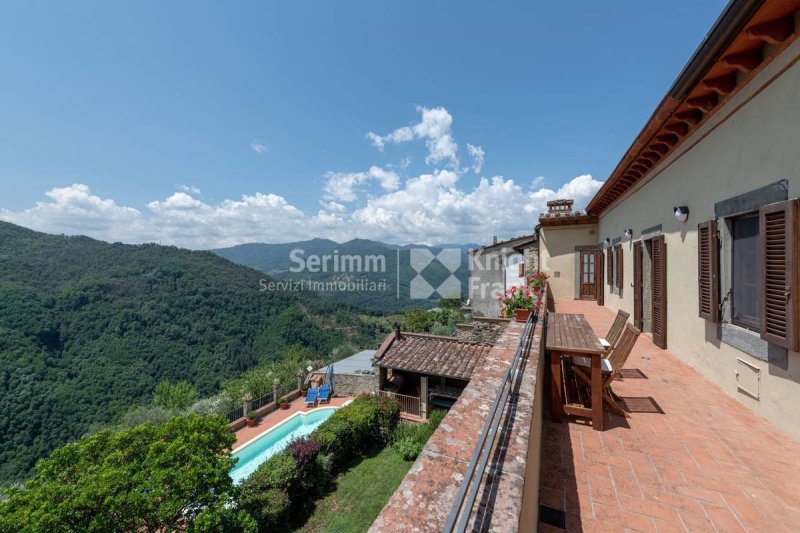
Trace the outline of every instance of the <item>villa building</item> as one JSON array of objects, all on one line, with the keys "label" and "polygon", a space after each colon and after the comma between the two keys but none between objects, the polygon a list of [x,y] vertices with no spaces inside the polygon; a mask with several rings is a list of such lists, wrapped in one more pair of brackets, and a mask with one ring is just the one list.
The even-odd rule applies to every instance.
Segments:
[{"label": "villa building", "polygon": [[[800,531],[800,138],[800,0],[731,0],[609,177],[583,212],[574,209],[570,199],[550,202],[529,242],[535,243],[536,267],[550,276],[534,319],[524,325],[509,321],[501,336],[473,367],[470,381],[370,530],[461,531]],[[560,417],[572,414],[560,400],[560,368],[567,376],[567,358],[563,347],[596,345],[612,328],[617,310],[632,338],[620,368],[605,371],[622,407],[618,412],[599,410],[591,425]],[[600,383],[601,349],[594,352],[591,407],[596,410]],[[503,275],[470,267],[474,279]],[[484,303],[469,289],[474,310]],[[486,307],[483,315],[494,316],[500,311]]]},{"label": "villa building", "polygon": [[[540,216],[540,264],[549,275],[555,298],[591,299],[613,310],[630,312],[636,326],[652,336],[656,345],[670,349],[748,407],[800,441],[800,334],[798,230],[798,197],[800,193],[800,77],[797,2],[735,2],[718,21],[710,35],[679,76],[585,212],[554,217],[553,210]],[[745,6],[764,4],[757,10]]]}]

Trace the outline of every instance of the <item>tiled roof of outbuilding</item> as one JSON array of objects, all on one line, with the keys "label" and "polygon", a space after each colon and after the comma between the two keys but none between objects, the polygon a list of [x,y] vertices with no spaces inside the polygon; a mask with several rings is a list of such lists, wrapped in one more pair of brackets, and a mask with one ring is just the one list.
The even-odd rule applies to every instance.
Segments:
[{"label": "tiled roof of outbuilding", "polygon": [[395,332],[387,339],[375,355],[378,366],[430,375],[442,376],[469,380],[474,369],[493,346],[487,344],[467,342],[451,337],[402,332],[399,339]]}]

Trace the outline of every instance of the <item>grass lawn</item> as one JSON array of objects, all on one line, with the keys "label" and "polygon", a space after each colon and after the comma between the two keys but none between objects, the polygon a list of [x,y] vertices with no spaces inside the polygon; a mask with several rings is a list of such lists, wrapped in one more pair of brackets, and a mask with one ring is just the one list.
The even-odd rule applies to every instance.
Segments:
[{"label": "grass lawn", "polygon": [[366,531],[370,526],[396,489],[414,462],[403,460],[391,446],[387,446],[377,454],[366,458],[336,478],[334,490],[316,503],[316,507],[306,522],[298,531],[305,532],[332,532],[341,533]]}]

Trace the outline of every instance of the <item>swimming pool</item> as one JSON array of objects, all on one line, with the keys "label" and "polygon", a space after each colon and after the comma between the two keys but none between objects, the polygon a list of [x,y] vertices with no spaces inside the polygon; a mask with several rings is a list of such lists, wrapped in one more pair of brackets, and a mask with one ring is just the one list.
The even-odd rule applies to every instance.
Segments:
[{"label": "swimming pool", "polygon": [[237,484],[254,472],[258,466],[274,455],[280,452],[292,441],[300,437],[310,435],[321,423],[332,415],[336,407],[321,407],[307,413],[303,412],[296,413],[283,422],[240,447],[233,453],[233,457],[240,459],[229,474],[233,481]]}]

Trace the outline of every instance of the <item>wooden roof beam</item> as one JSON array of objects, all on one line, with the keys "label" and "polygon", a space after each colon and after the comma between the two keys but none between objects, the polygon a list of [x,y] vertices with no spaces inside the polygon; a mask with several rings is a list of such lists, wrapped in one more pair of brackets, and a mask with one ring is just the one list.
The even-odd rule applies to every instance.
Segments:
[{"label": "wooden roof beam", "polygon": [[735,72],[730,74],[712,78],[706,79],[702,81],[701,85],[723,96],[724,96],[732,92],[736,85],[736,76]]},{"label": "wooden roof beam", "polygon": [[641,175],[640,176],[647,172],[648,168],[641,164],[642,163],[637,163],[632,166],[630,170],[633,171],[637,172]]},{"label": "wooden roof beam", "polygon": [[794,33],[794,17],[790,16],[777,19],[752,26],[745,31],[746,35],[751,39],[758,39],[774,45],[780,44]]},{"label": "wooden roof beam", "polygon": [[650,148],[655,151],[662,155],[665,155],[669,150],[669,146],[663,143],[656,143],[652,145],[651,144]]},{"label": "wooden roof beam", "polygon": [[653,167],[654,163],[654,162],[649,159],[642,157],[637,162],[642,165],[648,170]]},{"label": "wooden roof beam", "polygon": [[697,125],[701,121],[703,117],[703,113],[698,110],[693,109],[676,113],[675,117],[682,121],[687,122],[693,125]]},{"label": "wooden roof beam", "polygon": [[656,140],[667,145],[667,146],[672,147],[678,143],[679,139],[678,135],[673,134],[669,133],[670,134],[664,134],[656,136]]},{"label": "wooden roof beam", "polygon": [[747,74],[759,66],[763,60],[763,54],[761,48],[754,49],[728,55],[722,58],[721,63],[724,66],[730,68],[735,68],[743,73]]},{"label": "wooden roof beam", "polygon": [[641,155],[646,158],[651,160],[654,164],[655,163],[659,161],[661,156],[660,154],[652,150],[645,153]]},{"label": "wooden roof beam", "polygon": [[678,136],[682,136],[689,132],[689,126],[684,122],[674,122],[665,126],[665,130],[666,130],[675,134]]},{"label": "wooden roof beam", "polygon": [[718,103],[718,98],[716,93],[710,93],[705,95],[691,98],[687,99],[686,104],[690,107],[705,112],[712,110]]}]

